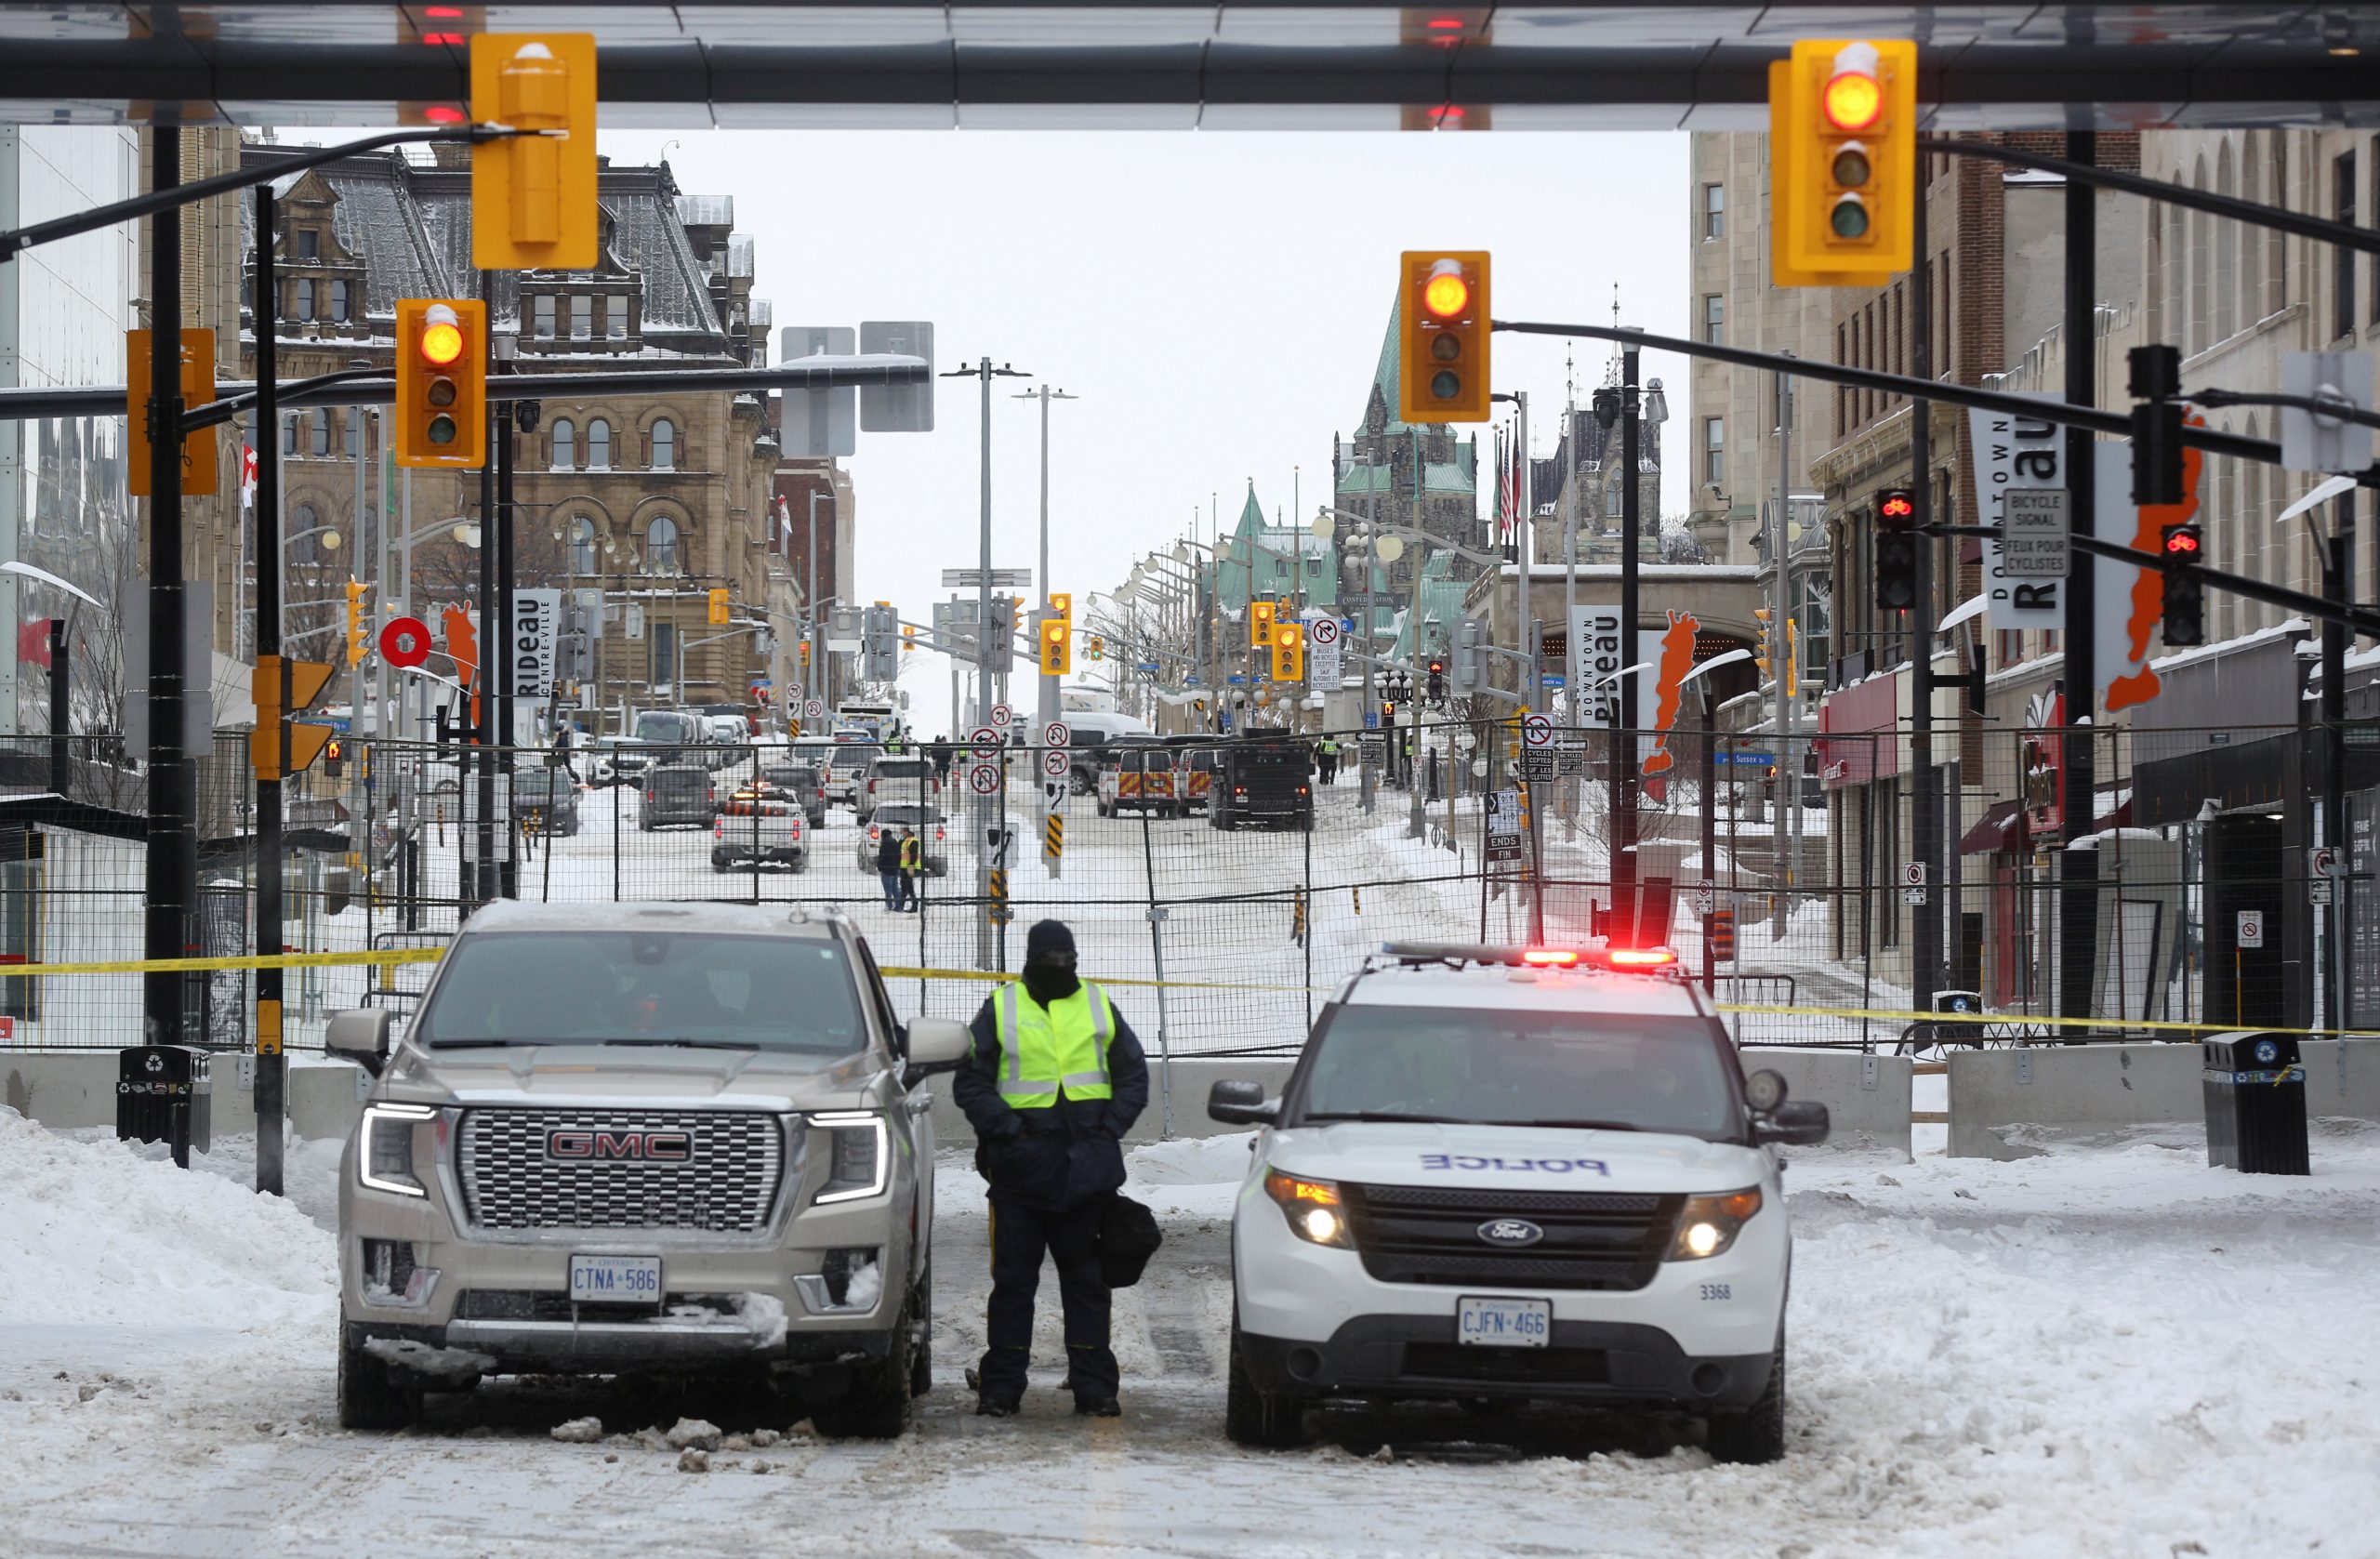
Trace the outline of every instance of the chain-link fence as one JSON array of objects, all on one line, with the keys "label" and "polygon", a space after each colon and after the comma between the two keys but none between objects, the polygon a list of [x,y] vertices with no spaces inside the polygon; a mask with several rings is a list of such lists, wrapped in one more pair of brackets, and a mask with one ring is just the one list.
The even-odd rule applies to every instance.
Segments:
[{"label": "chain-link fence", "polygon": [[[1615,806],[1612,733],[1550,729],[1537,745],[1501,720],[1300,738],[1337,760],[1294,776],[1305,790],[1278,825],[1230,812],[1231,768],[1197,742],[1117,752],[930,749],[848,763],[827,744],[690,747],[631,759],[591,751],[498,753],[494,808],[485,809],[472,749],[359,743],[284,787],[284,945],[296,953],[439,947],[486,896],[566,903],[670,900],[841,908],[861,927],[902,1011],[967,1018],[984,996],[976,971],[1015,969],[1031,923],[1053,916],[1074,927],[1086,975],[1165,984],[1116,988],[1135,1026],[1176,1055],[1287,1051],[1301,1042],[1317,1005],[1371,953],[1395,941],[1570,943],[1606,932],[1674,947],[1688,972],[1709,982],[1744,1043],[1927,1047],[2080,1037],[2042,1018],[2088,1016],[2106,1034],[2157,1022],[2263,1024],[2380,1018],[2368,903],[2375,773],[2351,770],[2359,819],[2338,881],[2342,925],[2309,903],[2305,816],[2323,732],[2089,733],[2096,781],[2088,826],[2069,822],[2064,776],[2078,771],[2065,733],[1950,732],[1935,747],[1943,873],[1916,881],[1918,786],[1893,732],[1800,737],[1692,731],[1638,735],[1636,807]],[[84,965],[139,957],[147,831],[143,774],[108,740],[0,746],[0,964]],[[200,766],[200,899],[186,946],[231,958],[255,948],[256,857],[245,733],[226,733]],[[0,979],[0,1044],[137,1043],[141,976],[109,972]],[[286,996],[292,1048],[316,1046],[328,1012],[368,1001],[407,1011],[430,965],[293,969]],[[191,1033],[212,1046],[246,1045],[254,972],[233,969],[191,976]],[[1937,917],[1946,1019],[1931,1025],[1873,1014],[1907,1012],[1921,920]],[[2313,997],[2335,945],[2349,975]],[[1064,792],[1052,855],[1051,790]]]}]

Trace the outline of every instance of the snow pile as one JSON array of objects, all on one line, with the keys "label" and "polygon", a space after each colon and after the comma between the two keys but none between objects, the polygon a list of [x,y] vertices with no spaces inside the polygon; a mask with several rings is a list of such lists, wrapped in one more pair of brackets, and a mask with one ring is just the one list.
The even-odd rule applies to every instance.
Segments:
[{"label": "snow pile", "polygon": [[216,1325],[242,1328],[269,1323],[318,1320],[336,1301],[337,1278],[335,1239],[284,1199],[258,1196],[225,1179],[146,1158],[123,1143],[75,1140],[48,1131],[0,1106],[0,1323],[45,1322],[170,1327]]}]

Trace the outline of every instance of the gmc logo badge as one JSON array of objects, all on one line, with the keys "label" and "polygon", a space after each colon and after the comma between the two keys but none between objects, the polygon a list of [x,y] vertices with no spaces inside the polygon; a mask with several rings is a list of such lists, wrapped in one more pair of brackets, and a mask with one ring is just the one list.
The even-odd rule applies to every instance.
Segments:
[{"label": "gmc logo badge", "polygon": [[691,1159],[690,1133],[679,1130],[653,1131],[625,1130],[561,1130],[548,1132],[545,1154],[549,1159],[684,1163]]}]

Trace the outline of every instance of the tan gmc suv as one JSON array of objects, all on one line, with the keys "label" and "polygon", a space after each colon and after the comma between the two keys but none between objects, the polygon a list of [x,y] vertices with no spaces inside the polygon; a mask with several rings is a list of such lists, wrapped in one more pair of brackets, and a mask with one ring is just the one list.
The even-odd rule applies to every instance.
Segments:
[{"label": "tan gmc suv", "polygon": [[827,1434],[897,1435],[908,1424],[910,1398],[928,1390],[933,1140],[923,1077],[956,1065],[969,1046],[963,1026],[942,1019],[896,1020],[866,941],[839,912],[721,905],[497,904],[472,916],[439,964],[416,1013],[392,1050],[388,1010],[342,1011],[331,1021],[327,1047],[377,1077],[341,1164],[339,1416],[349,1428],[401,1427],[428,1390],[470,1390],[483,1376],[513,1372],[792,1377]]}]

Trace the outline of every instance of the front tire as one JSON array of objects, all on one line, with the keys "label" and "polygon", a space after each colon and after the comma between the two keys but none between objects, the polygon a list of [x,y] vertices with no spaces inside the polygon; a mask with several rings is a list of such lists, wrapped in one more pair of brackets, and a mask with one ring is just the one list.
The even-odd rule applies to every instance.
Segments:
[{"label": "front tire", "polygon": [[[352,1430],[395,1430],[406,1427],[413,1421],[417,1399],[416,1394],[393,1385],[386,1364],[358,1347],[350,1347],[342,1341],[336,1382],[339,1426]],[[342,1339],[347,1329],[342,1321]]]},{"label": "front tire", "polygon": [[1292,1449],[1302,1442],[1304,1398],[1264,1392],[1256,1386],[1244,1363],[1241,1333],[1235,1315],[1230,1336],[1225,1420],[1225,1433],[1234,1443],[1258,1448]]},{"label": "front tire", "polygon": [[931,1303],[932,1290],[932,1272],[930,1256],[911,1301],[910,1313],[917,1335],[910,1368],[909,1389],[913,1398],[927,1395],[932,1390]]},{"label": "front tire", "polygon": [[1714,1461],[1755,1465],[1776,1462],[1785,1451],[1784,1409],[1786,1362],[1785,1342],[1781,1327],[1768,1381],[1760,1398],[1748,1408],[1739,1412],[1712,1413],[1707,1420],[1707,1447]]},{"label": "front tire", "polygon": [[889,1336],[886,1356],[855,1369],[849,1388],[841,1396],[815,1407],[811,1420],[819,1432],[829,1436],[882,1439],[897,1438],[909,1428],[916,1357],[909,1305],[905,1305]]}]

